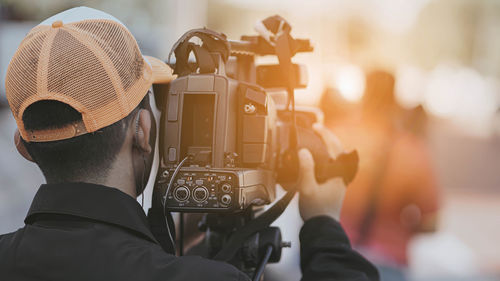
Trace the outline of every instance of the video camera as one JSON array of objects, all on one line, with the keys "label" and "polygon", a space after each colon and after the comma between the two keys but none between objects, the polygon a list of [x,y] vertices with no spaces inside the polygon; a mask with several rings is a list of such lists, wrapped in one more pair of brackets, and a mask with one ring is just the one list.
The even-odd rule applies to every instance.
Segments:
[{"label": "video camera", "polygon": [[[175,53],[174,73],[179,77],[167,85],[154,85],[155,100],[162,112],[160,134],[160,166],[153,193],[153,209],[161,208],[167,219],[169,212],[187,212],[210,213],[200,226],[203,230],[211,229],[216,239],[208,237],[211,247],[209,257],[229,261],[248,272],[255,271],[258,259],[267,251],[257,246],[251,263],[241,256],[236,258],[238,249],[257,233],[272,239],[274,261],[279,261],[281,235],[278,228],[273,234],[269,234],[269,224],[279,216],[293,196],[294,190],[278,202],[276,198],[276,183],[291,187],[297,179],[299,163],[297,157],[298,148],[309,148],[315,160],[316,181],[321,182],[334,177],[342,177],[346,184],[352,180],[357,170],[358,158],[356,152],[340,155],[334,159],[330,157],[323,141],[312,129],[313,123],[322,123],[322,112],[314,108],[295,108],[294,89],[308,86],[305,66],[294,64],[290,60],[296,53],[314,51],[308,40],[294,39],[290,34],[291,26],[278,15],[266,19],[257,25],[258,36],[243,36],[240,41],[229,41],[224,34],[205,29],[194,29],[183,35],[173,47],[169,57]],[[272,65],[256,65],[255,57],[268,55],[277,56],[280,64]],[[277,205],[256,218],[257,208],[277,201]],[[278,89],[286,91],[287,95],[282,96]]]}]

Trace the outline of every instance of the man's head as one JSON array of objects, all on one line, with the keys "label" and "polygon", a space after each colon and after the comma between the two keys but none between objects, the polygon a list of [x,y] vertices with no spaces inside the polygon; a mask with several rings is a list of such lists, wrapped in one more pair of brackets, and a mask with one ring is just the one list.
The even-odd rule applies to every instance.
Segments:
[{"label": "man's head", "polygon": [[113,170],[120,169],[135,175],[139,169],[144,174],[148,167],[138,168],[148,162],[153,140],[150,136],[154,133],[154,126],[147,93],[153,83],[167,83],[174,79],[171,69],[158,59],[143,57],[134,38],[123,24],[110,15],[90,8],[81,7],[65,11],[46,20],[31,30],[22,42],[9,65],[6,80],[7,97],[18,126],[16,141],[19,150],[26,158],[34,160],[40,167],[48,182],[87,181],[103,183],[110,177]]},{"label": "man's head", "polygon": [[[106,178],[126,138],[131,126],[136,126],[136,121],[139,110],[146,108],[144,98],[143,102],[126,117],[114,123],[95,132],[63,140],[48,142],[28,142],[21,139],[21,145],[25,146],[29,155],[39,166],[48,182],[67,182],[91,180]],[[67,104],[51,100],[43,100],[28,106],[23,115],[23,122],[27,130],[49,130],[63,127],[81,119],[81,114]]]}]

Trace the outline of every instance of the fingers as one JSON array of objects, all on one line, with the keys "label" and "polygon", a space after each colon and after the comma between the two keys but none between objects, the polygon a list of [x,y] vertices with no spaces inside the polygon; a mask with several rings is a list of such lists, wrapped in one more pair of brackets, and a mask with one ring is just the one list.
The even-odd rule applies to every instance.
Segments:
[{"label": "fingers", "polygon": [[340,192],[339,195],[340,196],[344,197],[345,192],[347,188],[342,178],[338,177],[334,178],[332,178],[327,181],[325,185],[333,187],[335,187],[335,190],[337,190],[337,192]]},{"label": "fingers", "polygon": [[326,145],[329,153],[331,157],[335,157],[344,151],[342,144],[336,135],[331,131],[321,124],[316,122],[313,126],[314,131],[318,133],[322,138]]},{"label": "fingers", "polygon": [[308,194],[313,192],[315,186],[317,185],[315,175],[315,165],[313,157],[310,151],[304,148],[299,150],[298,154],[299,162],[299,180],[298,185],[302,193]]}]

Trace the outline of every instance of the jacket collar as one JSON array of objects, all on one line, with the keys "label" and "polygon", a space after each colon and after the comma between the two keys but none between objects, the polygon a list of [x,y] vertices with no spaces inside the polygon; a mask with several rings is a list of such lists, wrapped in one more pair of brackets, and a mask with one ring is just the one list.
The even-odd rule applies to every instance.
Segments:
[{"label": "jacket collar", "polygon": [[37,214],[58,214],[69,215],[94,220],[119,226],[131,230],[136,233],[153,242],[158,243],[149,229],[147,218],[143,210],[136,200],[130,196],[117,189],[95,184],[83,183],[64,183],[60,184],[42,184],[34,198],[25,221],[26,224],[30,224],[37,220]]}]

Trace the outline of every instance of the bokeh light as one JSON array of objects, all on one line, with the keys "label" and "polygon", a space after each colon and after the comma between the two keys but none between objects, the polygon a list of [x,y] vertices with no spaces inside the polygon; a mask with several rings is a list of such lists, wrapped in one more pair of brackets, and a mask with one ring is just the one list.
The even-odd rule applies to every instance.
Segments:
[{"label": "bokeh light", "polygon": [[335,84],[340,93],[342,97],[351,102],[357,102],[362,98],[365,87],[365,77],[364,73],[360,67],[352,64],[347,64],[339,67],[334,73],[334,78]]},{"label": "bokeh light", "polygon": [[403,107],[408,108],[413,108],[419,105],[423,102],[423,94],[425,91],[427,80],[427,76],[425,72],[421,69],[415,66],[405,65],[397,69],[396,76],[396,81],[395,88],[396,94],[398,101]]}]

